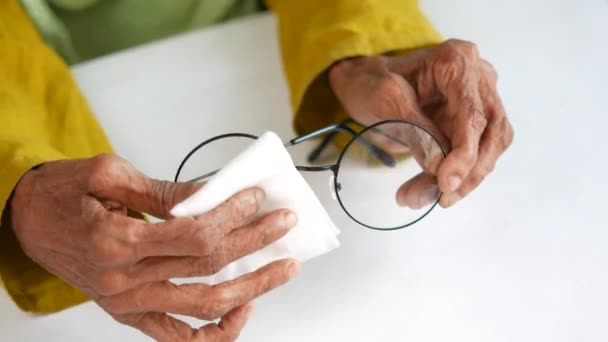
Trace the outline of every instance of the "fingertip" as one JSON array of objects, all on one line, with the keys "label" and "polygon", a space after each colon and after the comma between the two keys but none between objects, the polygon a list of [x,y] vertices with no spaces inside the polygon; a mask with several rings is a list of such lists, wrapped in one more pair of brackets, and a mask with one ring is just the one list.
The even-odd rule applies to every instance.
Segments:
[{"label": "fingertip", "polygon": [[290,279],[296,276],[300,273],[301,269],[301,265],[297,260],[293,259],[292,259],[290,260],[289,260],[286,266],[286,271]]},{"label": "fingertip", "polygon": [[[253,303],[251,302],[244,305],[235,308],[230,311],[222,317],[218,325],[217,325],[225,336],[230,338],[230,340],[236,340],[249,319],[253,313],[254,309]],[[215,325],[211,324],[202,329],[210,329]]]},{"label": "fingertip", "polygon": [[283,221],[285,227],[290,228],[294,227],[297,223],[298,222],[298,218],[296,214],[291,210],[286,210],[282,213],[282,217]]},{"label": "fingertip", "polygon": [[396,201],[399,206],[405,207],[409,206],[407,191],[402,187],[397,191],[396,196]]},{"label": "fingertip", "polygon": [[261,203],[265,200],[265,193],[262,189],[258,187],[254,187],[253,189],[252,187],[253,194],[256,201],[256,202]]},{"label": "fingertip", "polygon": [[252,315],[253,314],[255,309],[255,304],[254,306],[253,302],[249,302],[251,303],[246,304],[243,309],[243,313],[245,320],[249,320]]}]

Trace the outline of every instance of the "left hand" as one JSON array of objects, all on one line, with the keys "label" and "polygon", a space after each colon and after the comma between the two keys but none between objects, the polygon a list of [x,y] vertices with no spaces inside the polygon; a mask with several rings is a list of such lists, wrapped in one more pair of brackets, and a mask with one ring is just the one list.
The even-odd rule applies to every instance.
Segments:
[{"label": "left hand", "polygon": [[[473,43],[456,40],[449,40],[433,48],[417,50],[398,57],[376,56],[359,57],[340,61],[329,70],[330,86],[346,111],[358,122],[369,125],[379,121],[391,119],[405,119],[416,122],[431,131],[449,153],[438,169],[431,171],[443,194],[439,205],[449,207],[476,188],[493,169],[497,160],[512,142],[514,135],[496,88],[497,74],[491,64],[480,58],[477,48]],[[420,203],[419,194],[425,193],[423,187],[438,186],[429,183],[428,178],[422,174],[403,185],[396,196],[401,204]]]}]

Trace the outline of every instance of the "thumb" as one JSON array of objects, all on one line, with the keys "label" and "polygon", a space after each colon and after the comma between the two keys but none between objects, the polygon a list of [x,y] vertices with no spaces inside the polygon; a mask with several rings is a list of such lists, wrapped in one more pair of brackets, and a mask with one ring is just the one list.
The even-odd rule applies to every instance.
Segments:
[{"label": "thumb", "polygon": [[174,206],[188,197],[202,187],[202,183],[195,183],[173,182],[154,179],[146,176],[127,161],[114,155],[101,155],[91,159],[89,171],[89,192],[94,196],[101,199],[117,202],[131,209],[149,214],[158,218],[167,219],[172,217],[169,212]]},{"label": "thumb", "polygon": [[142,184],[141,191],[125,192],[125,204],[130,208],[147,213],[158,218],[167,219],[174,217],[169,213],[173,207],[187,198],[202,187],[202,183],[194,183],[174,182],[154,179],[144,176],[141,180]]}]

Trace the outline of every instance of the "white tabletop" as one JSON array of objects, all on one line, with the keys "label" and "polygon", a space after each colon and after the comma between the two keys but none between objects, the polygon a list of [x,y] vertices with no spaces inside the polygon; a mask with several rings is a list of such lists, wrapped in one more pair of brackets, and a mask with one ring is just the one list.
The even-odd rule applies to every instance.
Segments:
[{"label": "white tabletop", "polygon": [[[500,90],[517,135],[514,144],[482,187],[450,210],[437,210],[412,228],[390,233],[370,231],[351,223],[328,194],[326,175],[307,176],[309,181],[342,231],[340,249],[305,264],[300,278],[259,300],[255,314],[242,334],[243,341],[608,341],[608,232],[603,205],[608,197],[605,130],[608,126],[608,43],[608,7],[604,1],[524,0],[494,2],[478,0],[454,1],[427,0],[422,3],[430,18],[446,37],[463,37],[478,43],[483,55],[495,64],[500,74]],[[207,136],[230,131],[258,133],[272,129],[287,139],[293,135],[287,93],[280,66],[274,20],[270,15],[262,15],[148,45],[75,67],[73,71],[118,152],[151,176],[170,179],[184,151]],[[146,341],[146,336],[116,323],[91,302],[54,315],[34,318],[19,312],[4,294],[0,295],[0,341]]]}]

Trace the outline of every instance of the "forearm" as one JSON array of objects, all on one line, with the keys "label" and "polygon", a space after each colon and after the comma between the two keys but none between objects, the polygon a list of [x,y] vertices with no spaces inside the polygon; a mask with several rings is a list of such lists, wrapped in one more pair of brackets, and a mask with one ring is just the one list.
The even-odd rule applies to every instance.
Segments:
[{"label": "forearm", "polygon": [[[4,213],[5,218],[9,197],[23,175],[34,166],[53,160],[84,157],[111,151],[111,147],[93,116],[64,63],[41,39],[16,1],[0,1],[0,90],[0,117],[2,121],[0,128],[0,213]],[[21,308],[28,311],[49,312],[77,303],[85,299],[82,294],[51,275],[26,257],[22,251],[5,219],[0,226],[0,274],[6,288]]]}]

